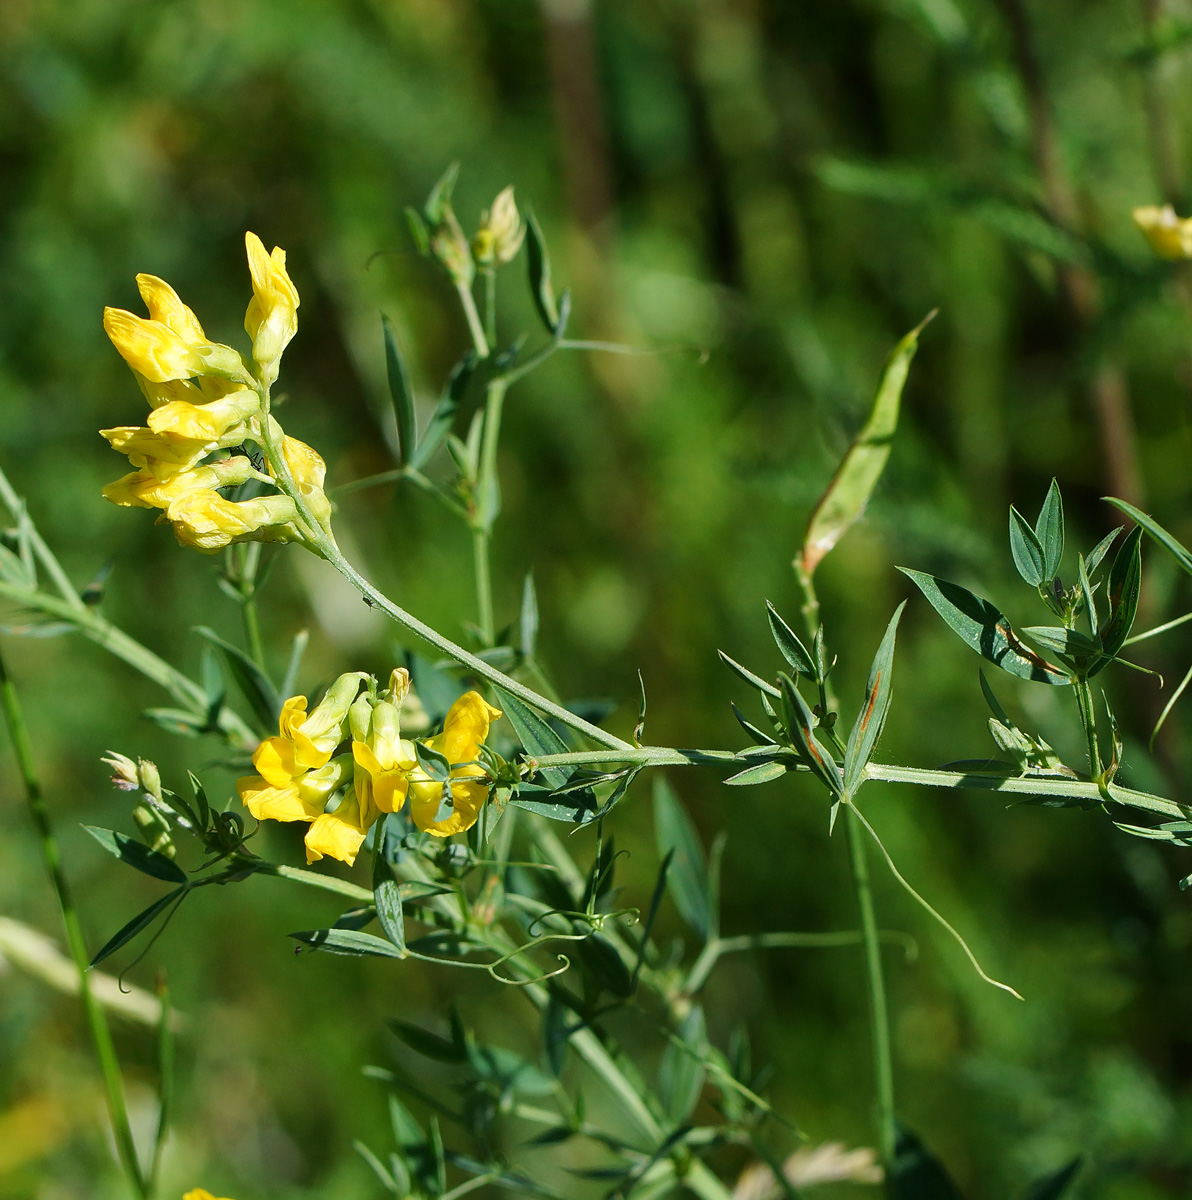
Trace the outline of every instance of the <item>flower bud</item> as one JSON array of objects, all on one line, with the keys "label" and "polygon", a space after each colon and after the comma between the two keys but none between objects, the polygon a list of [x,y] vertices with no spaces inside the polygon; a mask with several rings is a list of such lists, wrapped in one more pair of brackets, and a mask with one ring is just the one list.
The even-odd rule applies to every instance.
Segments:
[{"label": "flower bud", "polygon": [[137,765],[128,757],[117,752],[109,751],[107,755],[100,760],[112,770],[111,782],[117,788],[124,791],[137,790],[140,785]]},{"label": "flower bud", "polygon": [[520,249],[526,231],[516,206],[513,187],[509,186],[502,190],[495,199],[491,209],[482,213],[481,226],[473,241],[473,253],[477,262],[483,265],[502,265],[512,260]]},{"label": "flower bud", "polygon": [[259,366],[262,382],[268,387],[276,380],[282,353],[297,331],[296,309],[300,306],[298,293],[285,268],[286,254],[280,247],[274,247],[272,254],[268,254],[256,233],[246,232],[245,240],[254,295],[245,315],[245,330],[253,340],[253,357]]},{"label": "flower bud", "polygon": [[162,793],[162,787],[159,769],[152,761],[142,759],[138,761],[138,777],[143,790],[160,801]]},{"label": "flower bud", "polygon": [[1192,219],[1180,220],[1170,204],[1162,207],[1154,206],[1141,207],[1133,210],[1132,217],[1153,251],[1160,257],[1171,260],[1192,258]]}]

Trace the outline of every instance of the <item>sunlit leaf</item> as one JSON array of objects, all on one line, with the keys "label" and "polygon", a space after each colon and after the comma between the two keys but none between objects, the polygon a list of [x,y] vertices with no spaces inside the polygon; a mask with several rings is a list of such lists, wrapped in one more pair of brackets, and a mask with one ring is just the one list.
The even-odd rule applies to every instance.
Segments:
[{"label": "sunlit leaf", "polygon": [[362,932],[350,930],[322,929],[290,933],[290,937],[312,949],[347,956],[374,956],[400,959],[406,957],[405,951],[384,938]]},{"label": "sunlit leaf", "polygon": [[403,465],[410,460],[417,442],[416,416],[412,389],[408,373],[393,330],[387,317],[382,315],[382,321],[388,384],[398,432],[398,464]]},{"label": "sunlit leaf", "polygon": [[903,600],[892,616],[871,666],[867,682],[864,703],[849,735],[844,762],[844,789],[853,795],[862,782],[864,770],[869,761],[885,723],[892,697],[892,670],[896,636],[899,622],[906,604]]},{"label": "sunlit leaf", "polygon": [[84,827],[104,849],[124,863],[145,874],[166,882],[184,885],[187,881],[187,875],[176,863],[163,854],[121,833],[103,828],[84,825]]}]

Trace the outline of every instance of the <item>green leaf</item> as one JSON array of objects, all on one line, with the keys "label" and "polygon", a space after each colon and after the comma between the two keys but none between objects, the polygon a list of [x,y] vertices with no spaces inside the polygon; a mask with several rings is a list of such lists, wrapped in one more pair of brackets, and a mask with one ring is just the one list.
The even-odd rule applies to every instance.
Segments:
[{"label": "green leaf", "polygon": [[738,663],[721,650],[716,652],[723,663],[743,680],[763,693],[778,698],[781,694],[778,688],[762,679]]},{"label": "green leaf", "polygon": [[1034,587],[1039,586],[1045,578],[1045,553],[1038,537],[1033,529],[1015,507],[1011,506],[1010,511],[1009,532],[1012,555],[1017,570],[1026,583]]},{"label": "green leaf", "polygon": [[274,686],[262,670],[244,651],[221,638],[208,627],[198,626],[196,632],[220,649],[232,675],[261,726],[270,733],[275,732],[281,707],[281,700]]},{"label": "green leaf", "polygon": [[773,746],[777,744],[775,739],[748,721],[735,702],[730,701],[730,706],[738,722],[746,733],[759,746]]},{"label": "green leaf", "polygon": [[171,859],[124,834],[103,828],[84,825],[84,829],[92,835],[101,846],[116,858],[145,874],[166,882],[185,885],[188,881],[186,873]]},{"label": "green leaf", "polygon": [[90,966],[94,967],[104,960],[131,940],[146,928],[165,910],[173,903],[179,902],[189,889],[189,885],[183,885],[156,901],[123,926],[91,959]]},{"label": "green leaf", "polygon": [[1064,550],[1064,519],[1061,493],[1057,481],[1053,477],[1033,531],[1043,551],[1043,580],[1053,580],[1058,574]]},{"label": "green leaf", "polygon": [[900,1127],[897,1138],[894,1159],[889,1172],[889,1192],[892,1200],[963,1200],[961,1193],[944,1168],[914,1134]]},{"label": "green leaf", "polygon": [[674,1124],[680,1124],[690,1116],[699,1099],[706,1076],[706,1069],[700,1058],[706,1047],[706,1026],[702,1006],[693,1005],[681,1023],[676,1035],[683,1045],[668,1044],[663,1054],[659,1070],[659,1095],[666,1115]]},{"label": "green leaf", "polygon": [[728,786],[751,786],[771,781],[778,778],[787,773],[787,767],[780,762],[770,761],[751,766],[723,781]]},{"label": "green leaf", "polygon": [[433,225],[437,225],[447,218],[451,210],[451,198],[459,173],[459,161],[451,163],[434,186],[424,205],[424,212],[427,222]]},{"label": "green leaf", "polygon": [[839,798],[843,790],[840,772],[833,758],[814,736],[814,718],[792,679],[784,674],[780,674],[783,712],[788,731],[803,760],[811,770],[828,788],[834,798]]},{"label": "green leaf", "polygon": [[944,620],[963,641],[989,661],[1015,676],[1057,686],[1070,684],[1070,677],[1059,668],[1046,661],[1018,639],[1005,616],[991,603],[960,586],[933,575],[899,567],[900,571],[912,580]]},{"label": "green leaf", "polygon": [[387,938],[400,951],[405,951],[404,917],[399,883],[393,878],[383,853],[379,848],[374,857],[374,902],[379,923]]},{"label": "green leaf", "polygon": [[402,959],[406,957],[405,950],[396,946],[386,939],[362,932],[350,930],[323,929],[290,933],[290,937],[314,950],[321,950],[340,955],[351,956],[372,956]]},{"label": "green leaf", "polygon": [[404,213],[411,236],[419,253],[424,256],[428,255],[430,249],[429,234],[422,216],[412,207],[406,206]]},{"label": "green leaf", "polygon": [[646,958],[646,951],[654,924],[666,887],[666,881],[675,852],[672,848],[662,859],[645,920],[642,925],[638,956],[633,974],[634,989]]},{"label": "green leaf", "polygon": [[1074,657],[1092,658],[1101,654],[1101,645],[1099,641],[1084,634],[1077,630],[1053,626],[1030,626],[1023,628],[1022,633],[1044,649],[1049,651]]},{"label": "green leaf", "polygon": [[1110,614],[1102,630],[1101,638],[1106,659],[1089,672],[1091,677],[1108,664],[1108,657],[1116,655],[1128,637],[1136,615],[1139,600],[1141,579],[1141,539],[1143,528],[1139,526],[1132,530],[1116,554],[1108,579],[1108,594]]},{"label": "green leaf", "polygon": [[613,944],[601,935],[594,933],[576,945],[577,956],[580,962],[605,991],[620,999],[626,999],[633,993],[634,984],[630,970]]},{"label": "green leaf", "polygon": [[885,723],[891,701],[893,655],[898,625],[906,604],[903,600],[892,616],[872,663],[866,685],[865,702],[850,732],[844,762],[844,788],[851,795],[855,794]]},{"label": "green leaf", "polygon": [[[497,687],[498,703],[513,727],[524,749],[532,757],[567,753],[569,748],[551,726],[520,699]],[[560,787],[568,781],[569,773],[560,767],[547,767],[538,772],[552,787]]]},{"label": "green leaf", "polygon": [[454,423],[456,413],[473,375],[478,359],[474,351],[469,350],[454,367],[444,390],[427,426],[417,444],[409,456],[410,465],[416,469],[420,469],[427,464],[446,439]]},{"label": "green leaf", "polygon": [[767,599],[766,604],[771,633],[780,652],[796,673],[804,677],[816,679],[817,673],[810,653],[798,637],[777,612]]},{"label": "green leaf", "polygon": [[1078,555],[1078,577],[1084,601],[1086,615],[1093,635],[1099,637],[1099,630],[1100,624],[1095,602],[1093,585],[1091,581],[1091,573],[1088,568],[1087,562],[1083,555]]},{"label": "green leaf", "polygon": [[800,568],[809,576],[851,526],[860,518],[886,465],[899,416],[901,395],[922,329],[935,315],[934,310],[913,330],[898,342],[884,366],[869,417],[851,445],[811,517],[799,557]]},{"label": "green leaf", "polygon": [[552,283],[549,255],[541,229],[533,211],[526,210],[526,246],[530,288],[537,311],[547,331],[553,335],[559,324],[559,310]]},{"label": "green leaf", "polygon": [[[1185,572],[1192,574],[1192,553],[1171,534],[1147,514],[1125,501],[1105,496],[1106,500],[1130,517],[1155,540],[1173,555],[1179,565]],[[1094,569],[1091,563],[1092,555],[1090,555],[1090,572]],[[1117,535],[1115,530],[1109,538]]]},{"label": "green leaf", "polygon": [[467,1039],[457,1017],[453,1013],[452,1036],[448,1039],[399,1018],[386,1019],[386,1026],[404,1043],[426,1057],[445,1063],[464,1063],[468,1057]]},{"label": "green leaf", "polygon": [[1066,1193],[1083,1165],[1083,1156],[1078,1156],[1057,1171],[1041,1178],[1033,1183],[1025,1194],[1024,1200],[1060,1200]]},{"label": "green leaf", "polygon": [[397,457],[398,465],[404,465],[409,462],[417,444],[417,428],[413,394],[409,376],[392,327],[387,317],[382,315],[382,321],[388,384],[398,432],[399,453]]},{"label": "green leaf", "polygon": [[674,851],[666,876],[668,889],[682,918],[705,942],[712,927],[706,858],[693,824],[668,782],[661,776],[656,776],[654,784],[654,811],[656,846],[661,858]]},{"label": "green leaf", "polygon": [[1086,558],[1086,567],[1090,580],[1094,577],[1103,560],[1120,532],[1120,528],[1115,528],[1098,543]]},{"label": "green leaf", "polygon": [[528,572],[524,578],[519,623],[521,653],[527,658],[533,659],[535,655],[537,635],[539,626],[539,612],[534,581],[532,572]]}]

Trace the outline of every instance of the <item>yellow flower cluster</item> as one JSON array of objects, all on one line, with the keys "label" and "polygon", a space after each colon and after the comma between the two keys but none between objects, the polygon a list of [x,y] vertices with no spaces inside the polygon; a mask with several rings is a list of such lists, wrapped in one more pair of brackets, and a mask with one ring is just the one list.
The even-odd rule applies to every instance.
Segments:
[{"label": "yellow flower cluster", "polygon": [[[209,340],[197,318],[168,283],[152,275],[137,275],[137,285],[150,317],[108,307],[104,313],[104,329],[130,367],[151,408],[145,427],[119,427],[100,431],[114,449],[127,456],[134,470],[103,489],[103,497],[120,506],[160,509],[181,543],[212,553],[240,540],[305,541],[305,536],[294,499],[278,492],[238,501],[228,500],[219,490],[255,480],[274,485],[273,473],[260,472],[247,455],[226,452],[247,442],[263,443],[268,411],[268,388],[276,380],[281,354],[296,332],[299,297],[285,269],[285,252],[278,248],[268,255],[258,237],[251,232],[245,235],[253,292],[244,325],[253,341],[252,369],[235,349]],[[316,522],[326,526],[330,507],[323,492],[325,465],[313,448],[286,436],[281,449],[294,482]]]},{"label": "yellow flower cluster", "polygon": [[[400,711],[409,689],[409,672],[399,668],[391,674],[388,690],[378,693],[365,675],[353,672],[339,677],[309,714],[305,696],[285,700],[279,722],[279,735],[262,741],[252,757],[258,774],[237,780],[241,800],[257,819],[309,822],[305,843],[308,864],[327,855],[352,864],[371,826],[384,814],[400,811],[409,798],[412,818],[418,829],[443,838],[466,830],[476,823],[491,783],[477,759],[492,722],[503,715],[473,690],[460,697],[448,712],[442,732],[423,743],[449,763],[447,784],[430,776],[419,763],[415,742],[401,737]],[[327,808],[331,800],[348,782],[352,784],[333,809]],[[350,749],[335,753],[350,739]]]},{"label": "yellow flower cluster", "polygon": [[1138,207],[1132,213],[1133,220],[1146,239],[1152,250],[1160,257],[1172,260],[1192,258],[1192,219],[1180,219],[1171,205]]}]

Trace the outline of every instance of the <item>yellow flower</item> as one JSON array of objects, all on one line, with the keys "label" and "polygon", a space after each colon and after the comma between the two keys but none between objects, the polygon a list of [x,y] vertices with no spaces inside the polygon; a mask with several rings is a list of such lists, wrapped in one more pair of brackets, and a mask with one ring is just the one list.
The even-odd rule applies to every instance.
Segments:
[{"label": "yellow flower", "polygon": [[375,808],[369,808],[354,791],[349,791],[334,812],[325,812],[316,818],[304,838],[308,865],[327,855],[352,865],[369,830],[379,814]]},{"label": "yellow flower", "polygon": [[178,336],[189,343],[202,344],[208,341],[200,323],[194,313],[184,304],[171,286],[160,278],[144,273],[135,276],[138,290],[152,320],[165,325]]},{"label": "yellow flower", "polygon": [[169,503],[164,516],[171,522],[178,541],[207,553],[214,553],[235,542],[246,540],[281,541],[295,540],[300,536],[292,524],[297,514],[293,501],[288,497],[280,495],[264,496],[237,502],[229,501],[212,489],[196,489]]},{"label": "yellow flower", "polygon": [[261,402],[257,393],[247,389],[241,389],[207,403],[196,404],[186,400],[173,400],[153,409],[148,415],[147,425],[154,432],[194,440],[206,439],[216,444],[227,437],[232,445],[244,439],[246,419],[261,409]]},{"label": "yellow flower", "polygon": [[428,744],[444,756],[452,766],[449,781],[449,795],[444,794],[444,784],[434,781],[419,768],[409,774],[409,795],[413,820],[420,830],[442,837],[465,831],[475,824],[487,796],[489,785],[485,770],[477,761],[480,746],[486,739],[492,722],[502,717],[501,711],[490,705],[476,691],[468,691],[455,702],[445,718],[443,731]]},{"label": "yellow flower", "polygon": [[149,508],[166,508],[191,492],[201,489],[212,489],[241,484],[255,474],[251,461],[241,455],[191,469],[174,471],[164,478],[152,468],[146,467],[125,476],[102,489],[102,495],[111,502],[121,506],[135,506]]},{"label": "yellow flower", "polygon": [[[417,767],[417,758],[413,742],[400,738],[399,699],[395,704],[393,700],[381,700],[373,706],[367,740],[353,739],[352,752],[356,764],[355,789],[364,804],[386,813],[400,811],[406,800],[409,773]],[[402,671],[405,681],[400,694],[403,699],[408,686],[408,673]]]},{"label": "yellow flower", "polygon": [[1138,207],[1132,212],[1133,219],[1155,253],[1161,257],[1172,260],[1192,258],[1192,219],[1179,219],[1171,205]]},{"label": "yellow flower", "polygon": [[248,776],[238,779],[236,786],[242,802],[257,820],[274,820],[282,822],[303,821],[312,822],[322,814],[331,796],[351,775],[351,757],[344,755],[327,762],[324,766],[293,776],[285,785],[277,786],[261,775]]},{"label": "yellow flower", "polygon": [[256,233],[246,232],[245,241],[254,295],[247,308],[244,328],[253,341],[253,357],[259,366],[262,382],[268,387],[277,379],[280,356],[297,331],[296,311],[299,305],[298,293],[285,268],[286,254],[280,247],[274,247],[271,255],[267,254]]},{"label": "yellow flower", "polygon": [[150,468],[161,478],[167,477],[171,472],[192,466],[218,446],[217,441],[181,437],[171,432],[157,433],[147,427],[118,427],[99,431],[114,449],[128,457],[132,466],[139,468]]},{"label": "yellow flower", "polygon": [[[286,435],[283,441],[283,453],[293,479],[312,514],[320,524],[327,528],[330,521],[331,505],[323,490],[326,468],[324,460],[314,449],[297,439]],[[271,476],[273,473],[272,465],[268,464]]]},{"label": "yellow flower", "polygon": [[228,1198],[217,1198],[207,1191],[201,1188],[190,1190],[183,1198],[183,1200],[228,1200]]}]

